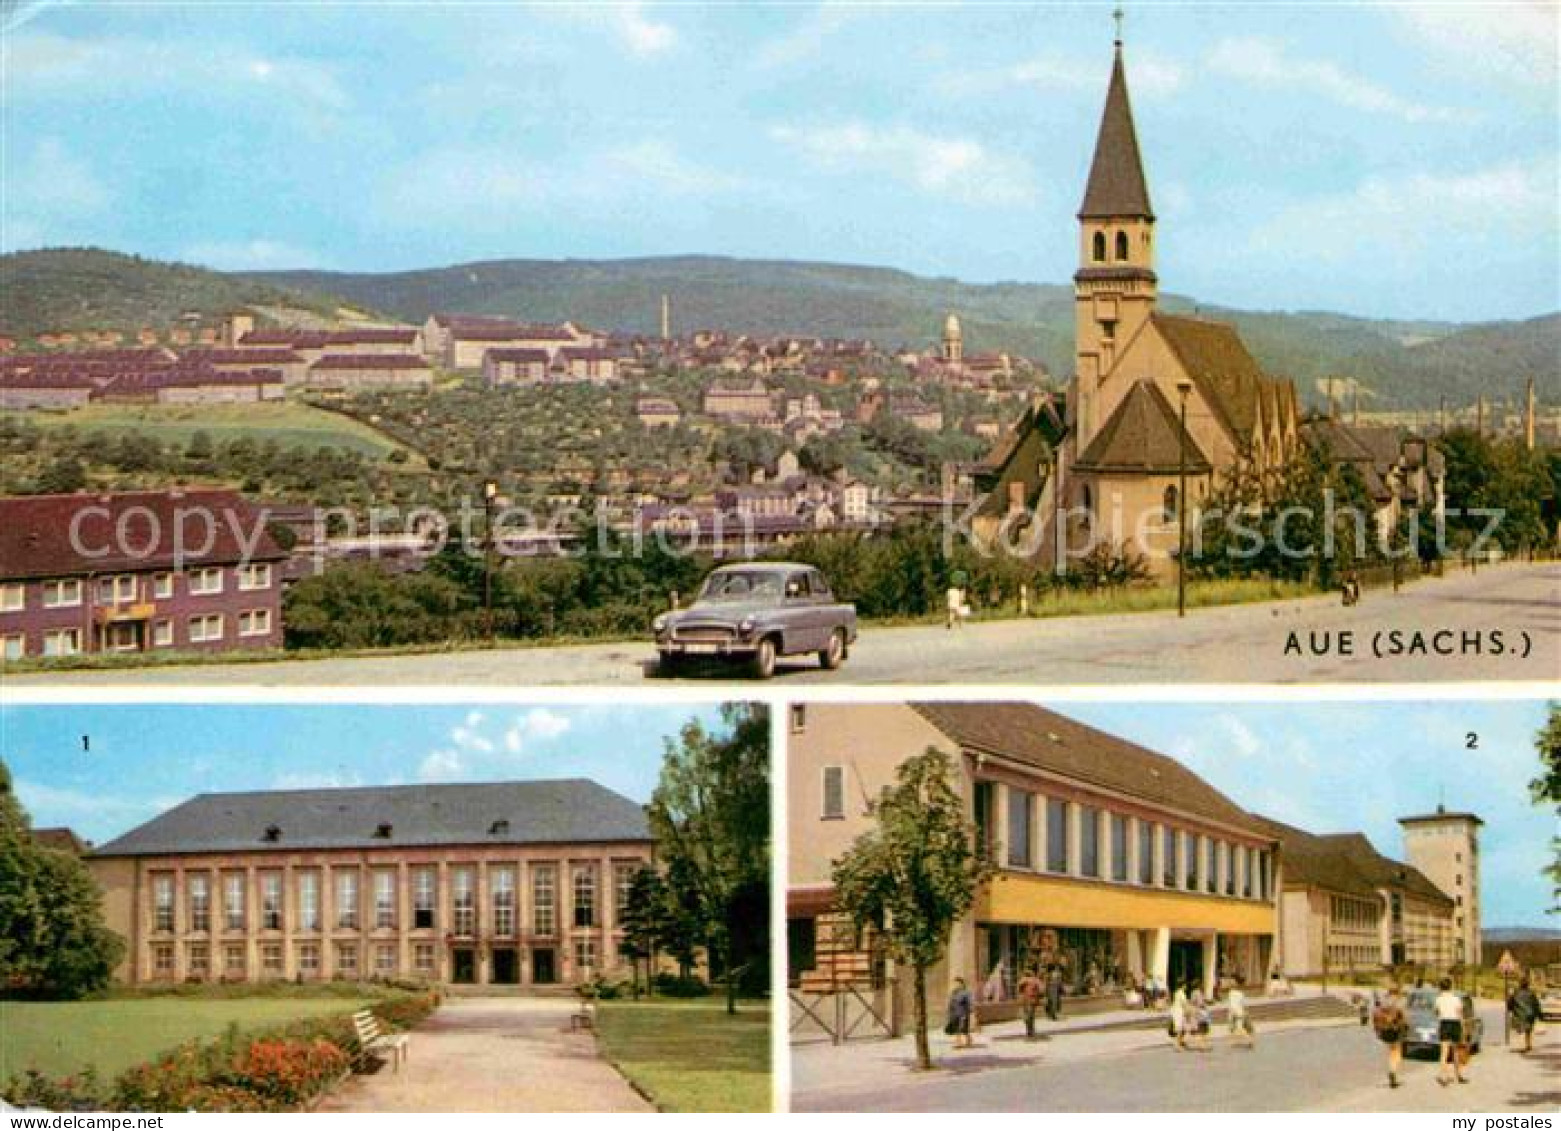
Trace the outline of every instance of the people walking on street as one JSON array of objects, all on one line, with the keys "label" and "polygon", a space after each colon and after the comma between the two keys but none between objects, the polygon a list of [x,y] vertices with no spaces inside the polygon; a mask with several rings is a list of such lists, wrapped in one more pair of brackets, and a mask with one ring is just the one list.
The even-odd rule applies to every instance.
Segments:
[{"label": "people walking on street", "polygon": [[1227,995],[1228,1029],[1232,1038],[1250,1048],[1255,1046],[1254,1028],[1248,1011],[1246,996],[1239,980],[1232,985]]},{"label": "people walking on street", "polygon": [[1507,1011],[1510,1017],[1512,1030],[1523,1038],[1523,1046],[1520,1052],[1526,1054],[1532,1051],[1533,1033],[1541,1014],[1541,1005],[1539,997],[1533,989],[1529,977],[1525,975],[1509,998],[1507,1004]]},{"label": "people walking on street", "polygon": [[1377,1003],[1373,1011],[1372,1022],[1375,1034],[1387,1047],[1388,1078],[1390,1089],[1399,1087],[1399,1074],[1402,1068],[1404,1041],[1407,1034],[1407,1017],[1404,1000],[1398,983],[1394,982],[1389,987],[1385,995]]},{"label": "people walking on street", "polygon": [[[1462,1071],[1462,1062],[1464,1039],[1464,1004],[1462,996],[1453,990],[1451,978],[1443,978],[1439,984],[1439,993],[1435,1000],[1440,1050],[1440,1060],[1437,1079],[1440,1085],[1446,1086],[1456,1079],[1460,1084],[1468,1082]],[[1447,1074],[1451,1068],[1452,1080]]]},{"label": "people walking on street", "polygon": [[1185,987],[1178,985],[1172,997],[1169,1012],[1169,1025],[1170,1033],[1174,1040],[1178,1051],[1185,1051],[1187,1047],[1187,1033],[1189,1025],[1189,1015],[1190,1007]]},{"label": "people walking on street", "polygon": [[945,1032],[953,1038],[953,1048],[971,1048],[971,1020],[974,1009],[974,1002],[963,978],[958,976],[954,979],[948,1002]]},{"label": "people walking on street", "polygon": [[1061,966],[1054,963],[1048,968],[1045,989],[1045,1009],[1048,1019],[1055,1022],[1061,1018],[1063,991],[1063,972]]},{"label": "people walking on street", "polygon": [[1191,989],[1188,1000],[1188,1014],[1189,1026],[1198,1044],[1204,1048],[1209,1048],[1211,1025],[1211,1015],[1207,1001],[1201,988],[1189,982]]},{"label": "people walking on street", "polygon": [[1036,1036],[1036,1018],[1044,993],[1044,986],[1033,966],[1028,968],[1015,989],[1021,1004],[1027,1040],[1034,1040]]}]

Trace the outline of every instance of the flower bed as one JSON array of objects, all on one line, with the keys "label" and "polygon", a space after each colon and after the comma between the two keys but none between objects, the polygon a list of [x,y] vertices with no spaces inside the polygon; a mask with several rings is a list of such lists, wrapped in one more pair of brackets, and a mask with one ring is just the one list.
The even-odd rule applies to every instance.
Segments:
[{"label": "flower bed", "polygon": [[[255,1112],[285,1112],[307,1107],[349,1074],[357,1045],[350,1012],[246,1032],[234,1027],[218,1038],[187,1042],[152,1061],[129,1069],[106,1087],[89,1071],[55,1080],[31,1070],[8,1081],[0,1094],[9,1103],[55,1110]],[[388,1029],[407,1029],[426,1018],[440,1004],[437,990],[390,995],[368,1007]]]}]

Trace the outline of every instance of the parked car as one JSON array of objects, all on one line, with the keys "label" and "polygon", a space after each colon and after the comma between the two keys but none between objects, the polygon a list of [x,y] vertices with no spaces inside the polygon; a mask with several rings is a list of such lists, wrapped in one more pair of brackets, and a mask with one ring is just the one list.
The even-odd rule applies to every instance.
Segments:
[{"label": "parked car", "polygon": [[[1412,1056],[1424,1053],[1433,1056],[1439,1055],[1440,1049],[1438,1017],[1435,1004],[1439,991],[1433,988],[1420,988],[1409,991],[1406,1010],[1408,1029],[1404,1044],[1405,1055]],[[1472,1053],[1479,1053],[1483,1038],[1483,1021],[1478,1015],[1474,1000],[1468,992],[1458,991],[1462,1001],[1466,1041]]]},{"label": "parked car", "polygon": [[1549,1021],[1561,1021],[1561,985],[1548,987],[1540,992],[1540,1015],[1542,1020]]},{"label": "parked car", "polygon": [[843,663],[858,635],[855,606],[836,601],[824,576],[813,566],[786,563],[749,563],[721,566],[709,574],[691,606],[657,616],[652,626],[662,672],[674,672],[687,658],[699,657],[746,662],[754,675],[763,680],[773,675],[778,657],[814,653],[825,669],[834,670]]}]

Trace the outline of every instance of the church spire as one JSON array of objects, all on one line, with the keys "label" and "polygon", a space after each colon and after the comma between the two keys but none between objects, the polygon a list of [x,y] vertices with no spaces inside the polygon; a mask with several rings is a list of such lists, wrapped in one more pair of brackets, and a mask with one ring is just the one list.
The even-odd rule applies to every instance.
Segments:
[{"label": "church spire", "polygon": [[1078,215],[1078,219],[1154,219],[1133,119],[1122,55],[1120,15],[1119,11],[1113,68],[1085,194]]}]

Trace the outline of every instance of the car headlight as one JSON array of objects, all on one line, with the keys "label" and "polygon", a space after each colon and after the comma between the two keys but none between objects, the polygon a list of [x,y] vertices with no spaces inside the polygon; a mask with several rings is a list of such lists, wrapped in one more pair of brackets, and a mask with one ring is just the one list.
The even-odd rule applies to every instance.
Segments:
[{"label": "car headlight", "polygon": [[666,614],[662,614],[655,617],[652,623],[652,628],[654,633],[659,634],[663,633],[667,628],[670,620]]}]

